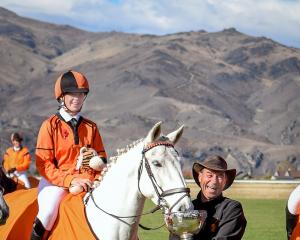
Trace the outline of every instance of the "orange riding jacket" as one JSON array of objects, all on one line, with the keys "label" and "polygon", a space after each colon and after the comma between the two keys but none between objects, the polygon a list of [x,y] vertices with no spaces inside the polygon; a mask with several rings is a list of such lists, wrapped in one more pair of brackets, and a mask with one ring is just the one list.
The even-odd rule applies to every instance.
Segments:
[{"label": "orange riding jacket", "polygon": [[26,147],[22,147],[19,151],[16,151],[12,148],[14,147],[11,147],[7,149],[4,155],[3,164],[4,169],[7,171],[10,169],[15,167],[17,171],[21,172],[26,170],[29,169],[31,158],[28,150]]},{"label": "orange riding jacket", "polygon": [[76,130],[73,129],[70,123],[67,123],[58,113],[52,116],[43,122],[38,135],[35,156],[36,154],[36,166],[41,176],[45,178],[51,183],[55,185],[68,188],[73,178],[77,177],[88,178],[93,181],[97,173],[93,172],[79,172],[75,170],[78,155],[79,155],[81,147],[87,147],[94,148],[100,157],[101,156],[107,158],[106,154],[100,134],[96,124],[86,118],[80,117],[77,124]]}]

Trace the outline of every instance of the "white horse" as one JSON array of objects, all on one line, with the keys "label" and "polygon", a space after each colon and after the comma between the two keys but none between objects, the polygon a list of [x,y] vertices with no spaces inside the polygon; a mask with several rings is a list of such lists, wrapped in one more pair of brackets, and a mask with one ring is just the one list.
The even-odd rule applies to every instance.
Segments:
[{"label": "white horse", "polygon": [[124,149],[118,151],[118,156],[110,159],[109,168],[98,187],[93,190],[91,194],[86,194],[85,198],[87,219],[93,231],[98,238],[102,240],[118,240],[137,239],[137,231],[144,204],[146,198],[151,199],[158,206],[157,209],[162,208],[166,211],[172,212],[179,211],[184,211],[192,208],[192,204],[189,195],[189,191],[182,174],[178,153],[174,148],[174,146],[181,136],[183,131],[183,126],[166,136],[160,136],[161,128],[161,121],[150,130],[146,138],[135,142]]}]

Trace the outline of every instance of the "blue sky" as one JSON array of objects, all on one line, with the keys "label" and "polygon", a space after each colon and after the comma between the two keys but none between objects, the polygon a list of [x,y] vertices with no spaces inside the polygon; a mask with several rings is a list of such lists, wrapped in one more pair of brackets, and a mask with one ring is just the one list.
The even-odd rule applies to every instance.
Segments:
[{"label": "blue sky", "polygon": [[252,36],[264,36],[286,45],[300,48],[300,1],[294,0],[22,0],[0,0],[0,6],[13,11],[20,15],[48,22],[60,24],[66,24],[90,31],[98,32],[115,31],[134,33],[144,33],[161,35],[171,33],[204,30],[210,32],[214,32],[233,27],[239,31]]}]

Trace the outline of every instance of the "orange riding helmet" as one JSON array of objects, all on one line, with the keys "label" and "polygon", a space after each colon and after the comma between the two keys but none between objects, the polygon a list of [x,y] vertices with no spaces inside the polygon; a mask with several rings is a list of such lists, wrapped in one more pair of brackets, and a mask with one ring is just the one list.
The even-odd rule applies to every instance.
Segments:
[{"label": "orange riding helmet", "polygon": [[55,97],[58,101],[64,94],[69,93],[84,93],[88,94],[89,90],[89,86],[88,82],[86,78],[82,73],[71,70],[59,76],[55,84]]}]

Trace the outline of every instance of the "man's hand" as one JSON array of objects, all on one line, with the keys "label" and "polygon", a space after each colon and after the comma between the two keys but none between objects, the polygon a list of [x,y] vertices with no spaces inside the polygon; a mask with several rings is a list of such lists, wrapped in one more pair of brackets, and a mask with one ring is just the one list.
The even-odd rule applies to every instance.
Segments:
[{"label": "man's hand", "polygon": [[10,169],[6,172],[9,174],[14,173],[16,170],[16,168],[14,167]]},{"label": "man's hand", "polygon": [[180,237],[171,233],[169,235],[169,240],[180,240]]}]

